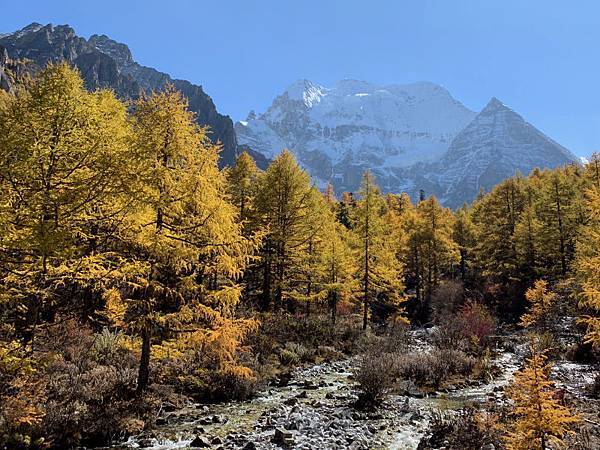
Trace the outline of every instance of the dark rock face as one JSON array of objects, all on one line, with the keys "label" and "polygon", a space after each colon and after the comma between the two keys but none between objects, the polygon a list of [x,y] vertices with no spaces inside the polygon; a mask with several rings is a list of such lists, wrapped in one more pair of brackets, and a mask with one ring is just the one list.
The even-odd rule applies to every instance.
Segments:
[{"label": "dark rock face", "polygon": [[222,142],[221,166],[233,164],[238,153],[237,143],[232,120],[228,117],[218,113],[212,100],[201,87],[184,80],[173,80],[169,75],[141,65],[135,62],[128,47],[111,39],[104,35],[94,35],[88,40],[76,35],[75,31],[67,25],[56,26],[33,23],[14,33],[0,36],[0,89],[11,90],[10,78],[7,74],[6,69],[9,60],[17,61],[28,60],[33,63],[29,70],[38,70],[50,62],[66,61],[80,70],[87,89],[110,88],[122,99],[136,99],[143,91],[161,90],[167,83],[171,83],[188,98],[190,110],[196,113],[198,124],[210,127],[210,137],[213,142]]},{"label": "dark rock face", "polygon": [[10,91],[12,88],[12,81],[7,72],[7,66],[9,62],[8,53],[4,47],[0,46],[0,89],[7,91]]}]

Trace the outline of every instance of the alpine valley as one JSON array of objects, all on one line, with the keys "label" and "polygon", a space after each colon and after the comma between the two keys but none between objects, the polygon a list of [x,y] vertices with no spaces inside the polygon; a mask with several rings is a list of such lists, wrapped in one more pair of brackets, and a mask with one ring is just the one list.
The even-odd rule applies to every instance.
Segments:
[{"label": "alpine valley", "polygon": [[536,167],[549,168],[579,161],[574,154],[545,135],[494,97],[480,113],[472,112],[441,86],[428,82],[383,86],[357,80],[342,80],[329,89],[307,80],[298,80],[275,99],[263,114],[249,113],[247,120],[234,124],[230,118],[218,112],[212,100],[201,87],[136,63],[127,45],[115,41],[104,35],[94,35],[87,39],[79,37],[69,25],[56,26],[33,23],[18,31],[0,35],[0,89],[11,90],[12,82],[7,67],[13,73],[24,70],[35,71],[45,66],[48,62],[65,60],[78,68],[88,89],[111,87],[122,99],[135,99],[143,92],[159,90],[170,82],[187,97],[199,123],[211,127],[211,140],[222,142],[221,166],[230,165],[242,151],[248,151],[262,168],[285,147],[289,149],[319,185],[332,184],[337,193],[357,191],[363,170],[370,169],[385,192],[408,192],[414,200],[423,191],[426,195],[435,194],[445,206],[456,207],[473,200],[481,190],[488,191],[496,184],[518,172],[526,174]]}]

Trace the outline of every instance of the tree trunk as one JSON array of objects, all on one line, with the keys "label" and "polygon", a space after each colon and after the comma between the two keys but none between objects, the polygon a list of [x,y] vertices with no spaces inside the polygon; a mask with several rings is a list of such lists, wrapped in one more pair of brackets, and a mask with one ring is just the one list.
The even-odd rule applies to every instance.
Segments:
[{"label": "tree trunk", "polygon": [[334,325],[336,324],[337,306],[337,292],[333,292],[330,299],[331,303],[331,316],[332,324]]},{"label": "tree trunk", "polygon": [[555,182],[555,198],[557,209],[557,217],[559,229],[559,243],[560,247],[561,269],[561,275],[565,276],[567,272],[567,267],[565,251],[565,242],[562,217],[560,197],[558,182]]},{"label": "tree trunk", "polygon": [[137,393],[139,394],[146,390],[148,386],[149,382],[149,376],[150,370],[149,366],[150,362],[151,344],[151,336],[150,332],[146,326],[142,332],[142,349],[141,353],[137,385]]},{"label": "tree trunk", "polygon": [[267,253],[264,261],[263,282],[262,293],[261,306],[263,311],[269,310],[271,301],[271,267],[270,258],[271,252],[270,248],[267,243],[266,253]]},{"label": "tree trunk", "polygon": [[460,265],[461,281],[464,283],[466,280],[466,265],[467,251],[464,249],[460,249]]},{"label": "tree trunk", "polygon": [[368,313],[368,303],[366,295],[364,300],[363,319],[363,324],[362,329],[365,330],[367,329]]}]

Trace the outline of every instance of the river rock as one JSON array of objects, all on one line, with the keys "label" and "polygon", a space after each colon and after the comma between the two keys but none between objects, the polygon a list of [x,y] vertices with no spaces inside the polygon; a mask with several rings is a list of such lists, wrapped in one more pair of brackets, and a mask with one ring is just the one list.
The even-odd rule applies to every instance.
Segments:
[{"label": "river rock", "polygon": [[275,431],[272,441],[274,444],[285,447],[292,447],[295,443],[295,434],[291,431],[277,428]]},{"label": "river rock", "polygon": [[203,436],[198,436],[190,443],[190,447],[195,448],[207,448],[211,447],[211,444],[207,438]]}]

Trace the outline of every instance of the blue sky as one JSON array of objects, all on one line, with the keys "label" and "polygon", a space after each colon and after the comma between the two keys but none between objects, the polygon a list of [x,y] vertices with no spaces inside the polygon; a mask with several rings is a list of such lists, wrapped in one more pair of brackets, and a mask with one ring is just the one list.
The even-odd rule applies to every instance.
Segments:
[{"label": "blue sky", "polygon": [[79,35],[104,34],[128,44],[138,62],[202,85],[213,98],[220,112],[242,120],[249,110],[264,111],[275,95],[298,78],[307,78],[327,86],[342,78],[353,78],[384,84],[426,80],[441,84],[468,107],[478,111],[495,95],[555,140],[583,156],[600,149],[600,1],[511,0],[363,0],[225,0],[113,1],[26,0],[18,2],[1,1],[0,32],[13,31],[32,22],[60,24],[69,23]]}]

